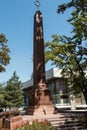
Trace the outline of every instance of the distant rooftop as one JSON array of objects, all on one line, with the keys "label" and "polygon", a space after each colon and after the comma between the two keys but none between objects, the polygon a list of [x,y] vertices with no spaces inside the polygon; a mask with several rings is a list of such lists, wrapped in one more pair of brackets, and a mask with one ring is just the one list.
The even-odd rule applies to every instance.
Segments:
[{"label": "distant rooftop", "polygon": [[[52,79],[55,78],[61,78],[62,77],[61,73],[62,69],[57,68],[53,68],[47,71],[46,72],[46,79],[47,81]],[[33,79],[31,79],[27,81],[22,84],[23,86],[22,85],[22,90],[33,86]],[[86,73],[86,78],[87,76],[87,71],[83,71]]]},{"label": "distant rooftop", "polygon": [[[61,78],[61,71],[62,69],[57,68],[53,68],[47,71],[46,72],[46,80],[49,80],[55,78]],[[23,83],[22,90],[27,88],[33,86],[33,79],[31,79]]]}]

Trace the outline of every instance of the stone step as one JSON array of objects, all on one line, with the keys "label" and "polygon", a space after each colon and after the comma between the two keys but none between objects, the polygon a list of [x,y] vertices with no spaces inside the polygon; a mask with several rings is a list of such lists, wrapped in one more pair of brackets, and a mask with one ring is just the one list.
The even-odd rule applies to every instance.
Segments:
[{"label": "stone step", "polygon": [[68,118],[64,117],[60,117],[56,118],[49,118],[46,120],[53,121],[51,122],[56,121],[68,121],[66,122],[71,121],[78,121],[78,119],[77,118],[73,118],[69,117]]},{"label": "stone step", "polygon": [[80,116],[80,120],[83,116],[84,118],[84,112],[83,114],[81,113],[76,114],[78,113],[58,113],[56,114],[55,114],[40,115],[39,113],[39,115],[35,115],[34,118],[31,116],[30,117],[28,116],[24,119],[31,121],[29,120],[33,120],[38,119],[38,121],[46,120],[51,123],[51,124],[57,128],[57,130],[87,130],[87,124],[82,122],[78,120]]},{"label": "stone step", "polygon": [[87,127],[81,126],[77,126],[69,127],[63,126],[65,127],[57,127],[57,130],[87,130]]},{"label": "stone step", "polygon": [[68,114],[70,113],[66,114],[68,113],[63,113],[58,116],[47,118],[48,122],[49,122],[59,130],[87,130],[87,124],[83,122],[81,122],[78,120],[80,115],[81,118],[82,115],[81,114],[79,115],[80,114],[74,113],[70,114],[72,113]]},{"label": "stone step", "polygon": [[75,123],[72,122],[72,125],[71,123],[65,124],[58,124],[60,125],[57,124],[53,125],[55,124],[51,124],[54,126],[59,130],[75,130],[73,129],[78,130],[82,130],[86,129],[87,130],[87,125],[83,124]]},{"label": "stone step", "polygon": [[70,122],[66,123],[68,122],[52,122],[50,123],[54,126],[61,126],[62,125],[71,126],[75,125],[73,126],[85,126],[87,124],[83,123],[84,124],[77,122],[72,122],[74,121]]},{"label": "stone step", "polygon": [[67,122],[63,121],[59,122],[61,121],[54,121],[56,122],[51,122],[51,124],[56,126],[57,124],[57,126],[62,125],[71,125],[75,124],[76,125],[77,124],[78,126],[79,122],[77,121],[78,122],[72,121]]}]

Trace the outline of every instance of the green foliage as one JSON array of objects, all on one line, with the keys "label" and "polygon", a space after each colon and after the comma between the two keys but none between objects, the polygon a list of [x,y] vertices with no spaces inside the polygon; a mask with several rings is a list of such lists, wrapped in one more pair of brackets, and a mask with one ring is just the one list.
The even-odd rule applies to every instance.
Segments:
[{"label": "green foliage", "polygon": [[16,130],[57,130],[55,126],[54,128],[49,122],[45,121],[40,122],[38,121],[34,121],[31,126],[28,122],[26,125],[25,125],[19,128],[15,129]]},{"label": "green foliage", "polygon": [[63,12],[67,10],[65,9],[71,8],[71,7],[76,9],[79,13],[80,11],[84,12],[82,11],[87,10],[87,0],[71,0],[70,2],[66,3],[64,3],[58,6],[58,8],[57,12],[60,13],[65,13]]},{"label": "green foliage", "polygon": [[60,68],[65,66],[66,68],[66,64],[71,62],[71,59],[75,57],[75,54],[72,53],[75,48],[74,44],[72,43],[71,45],[71,39],[67,37],[63,36],[63,37],[55,35],[53,35],[52,38],[53,38],[52,42],[47,42],[46,44],[46,48],[45,55],[46,53],[45,58],[47,63],[48,60],[52,60],[52,64],[56,64],[56,66],[58,66]]},{"label": "green foliage", "polygon": [[4,84],[1,84],[0,82],[0,107],[2,107],[4,103]]},{"label": "green foliage", "polygon": [[23,91],[21,89],[21,81],[19,81],[19,77],[17,76],[16,72],[14,72],[11,78],[7,81],[7,86],[6,84],[5,89],[4,93],[5,91],[4,98],[4,104],[5,106],[10,108],[13,107],[19,107],[23,105],[23,99],[24,99],[23,95]]},{"label": "green foliage", "polygon": [[10,51],[6,43],[7,43],[7,40],[4,34],[0,34],[0,72],[6,71],[5,70],[5,66],[9,64],[10,58],[9,53]]},{"label": "green foliage", "polygon": [[73,27],[71,33],[72,34],[71,37],[54,35],[52,36],[53,40],[51,42],[47,42],[46,45],[46,62],[50,60],[51,60],[53,65],[54,63],[57,67],[62,68],[62,76],[66,79],[65,81],[67,85],[68,87],[69,85],[69,91],[70,91],[75,94],[82,92],[85,98],[86,104],[87,102],[87,79],[85,69],[86,71],[87,65],[87,1],[85,0],[72,0],[68,3],[66,3],[58,6],[58,13],[64,12],[67,9],[73,7],[73,11],[71,13],[71,18],[70,18],[67,20],[72,26]]}]

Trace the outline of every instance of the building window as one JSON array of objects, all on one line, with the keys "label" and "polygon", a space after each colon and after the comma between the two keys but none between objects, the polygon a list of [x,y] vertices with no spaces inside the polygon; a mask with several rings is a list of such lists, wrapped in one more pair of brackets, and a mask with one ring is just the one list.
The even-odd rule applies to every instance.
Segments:
[{"label": "building window", "polygon": [[56,94],[57,93],[56,88],[56,83],[54,82],[52,82],[52,94]]},{"label": "building window", "polygon": [[69,103],[69,100],[68,93],[66,93],[66,85],[65,87],[63,79],[57,79],[59,80],[52,81],[52,82],[48,84],[49,89],[51,90],[52,96],[52,100],[53,104],[65,104]]},{"label": "building window", "polygon": [[28,98],[27,94],[24,94],[24,106],[27,107],[28,105]]}]

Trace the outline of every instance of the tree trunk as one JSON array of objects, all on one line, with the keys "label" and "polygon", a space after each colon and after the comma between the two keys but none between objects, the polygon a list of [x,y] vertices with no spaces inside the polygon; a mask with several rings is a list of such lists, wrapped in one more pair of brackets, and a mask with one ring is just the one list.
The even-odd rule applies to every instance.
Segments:
[{"label": "tree trunk", "polygon": [[85,98],[85,101],[87,105],[87,89],[85,85],[81,88],[84,98]]},{"label": "tree trunk", "polygon": [[84,94],[84,96],[86,104],[87,104],[87,90]]}]

